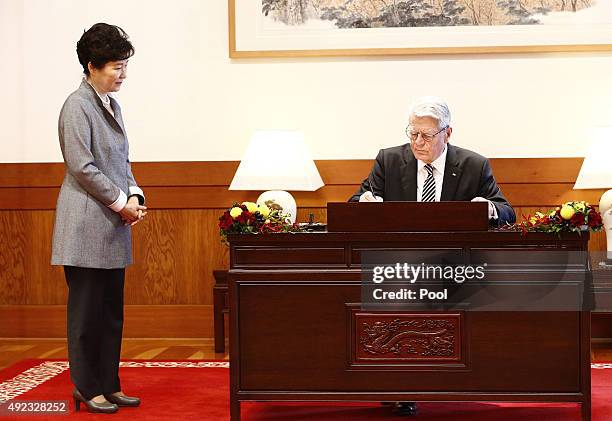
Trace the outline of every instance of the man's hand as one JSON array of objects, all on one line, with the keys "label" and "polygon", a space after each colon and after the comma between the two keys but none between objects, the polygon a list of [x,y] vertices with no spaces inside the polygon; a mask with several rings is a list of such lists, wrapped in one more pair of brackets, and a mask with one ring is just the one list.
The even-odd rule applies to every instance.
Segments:
[{"label": "man's hand", "polygon": [[473,202],[488,202],[489,207],[488,208],[488,218],[491,219],[498,219],[497,210],[494,204],[489,200],[482,197],[476,197],[471,200]]},{"label": "man's hand", "polygon": [[383,198],[378,196],[373,195],[372,191],[367,191],[361,195],[359,199],[359,202],[383,202]]},{"label": "man's hand", "polygon": [[124,225],[134,225],[143,219],[147,213],[146,211],[147,207],[139,205],[138,198],[133,196],[129,198],[124,208],[119,212],[124,222]]}]

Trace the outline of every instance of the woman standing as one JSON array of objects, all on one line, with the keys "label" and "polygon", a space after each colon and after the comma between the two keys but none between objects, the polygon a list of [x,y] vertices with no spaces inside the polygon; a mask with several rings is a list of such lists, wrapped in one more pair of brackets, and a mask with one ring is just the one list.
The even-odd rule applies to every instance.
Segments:
[{"label": "woman standing", "polygon": [[80,87],[66,99],[59,117],[59,140],[66,168],[66,173],[57,202],[51,265],[63,265],[69,290],[67,316],[68,347],[71,379],[75,387],[73,395],[77,411],[83,402],[90,412],[114,413],[121,406],[138,406],[141,400],[123,394],[118,373],[123,325],[123,298],[125,267],[132,263],[131,227],[145,217],[144,195],[133,177],[128,156],[128,143],[120,107],[110,93],[119,91],[127,75],[128,60],[135,52],[126,33],[117,26],[98,23],[85,32],[77,44],[77,54],[85,75]]}]

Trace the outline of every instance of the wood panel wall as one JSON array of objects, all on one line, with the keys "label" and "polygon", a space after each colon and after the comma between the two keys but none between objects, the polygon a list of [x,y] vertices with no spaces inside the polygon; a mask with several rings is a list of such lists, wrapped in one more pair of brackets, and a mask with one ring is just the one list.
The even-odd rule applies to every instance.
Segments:
[{"label": "wood panel wall", "polygon": [[[217,220],[221,213],[235,201],[255,200],[260,192],[227,191],[238,162],[157,162],[132,164],[135,176],[147,196],[148,218],[134,228],[134,265],[127,270],[125,337],[212,337],[212,270],[228,266],[227,248],[219,242]],[[61,268],[49,265],[55,203],[64,174],[64,166],[60,163],[33,163],[29,164],[0,164],[0,337],[65,337],[65,306],[67,290]],[[492,159],[491,163],[497,180],[506,196],[515,208],[519,217],[575,199],[597,203],[603,190],[571,190],[582,163],[582,158],[542,158],[538,159]],[[305,221],[311,212],[318,221],[326,221],[326,202],[345,201],[368,173],[373,160],[325,160],[316,162],[326,186],[315,192],[298,192],[294,194],[299,207],[298,220]],[[591,249],[605,250],[605,238],[599,233],[592,236]]]}]

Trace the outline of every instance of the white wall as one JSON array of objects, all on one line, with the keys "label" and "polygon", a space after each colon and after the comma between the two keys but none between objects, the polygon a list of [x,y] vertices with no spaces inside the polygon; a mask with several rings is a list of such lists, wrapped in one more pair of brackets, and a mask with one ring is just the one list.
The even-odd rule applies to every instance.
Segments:
[{"label": "white wall", "polygon": [[406,142],[403,134],[410,102],[419,95],[434,94],[446,97],[453,113],[454,143],[493,157],[546,157],[583,155],[587,146],[584,130],[594,125],[612,125],[612,53],[472,56],[467,55],[439,58],[366,58],[229,60],[228,55],[227,0],[178,0],[174,2],[155,0],[0,0],[0,120],[0,162],[38,162],[61,161],[56,128],[58,112],[66,96],[78,87],[82,75],[74,47],[83,30],[100,21],[121,25],[129,34],[137,51],[130,63],[129,76],[119,95],[130,139],[132,161],[239,160],[254,128],[296,128],[303,131],[316,159],[374,158],[379,148]]}]

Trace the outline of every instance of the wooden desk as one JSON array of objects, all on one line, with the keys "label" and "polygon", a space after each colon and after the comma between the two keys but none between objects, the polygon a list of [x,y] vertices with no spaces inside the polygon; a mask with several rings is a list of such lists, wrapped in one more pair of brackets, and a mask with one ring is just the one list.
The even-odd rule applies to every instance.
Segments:
[{"label": "wooden desk", "polygon": [[[240,420],[240,401],[465,401],[576,402],[582,405],[582,420],[590,420],[590,317],[588,312],[575,311],[553,312],[422,312],[365,311],[361,309],[360,255],[363,250],[382,249],[456,249],[468,256],[480,250],[586,250],[589,236],[567,235],[560,238],[535,232],[524,236],[516,232],[486,231],[482,232],[400,233],[319,233],[230,236],[230,269],[228,276],[230,299],[231,421]],[[364,326],[376,323],[384,330],[395,320],[420,332],[432,334],[431,326],[446,326],[453,342],[451,354],[437,350],[435,346],[414,355],[396,355],[391,351],[364,359]]]}]

